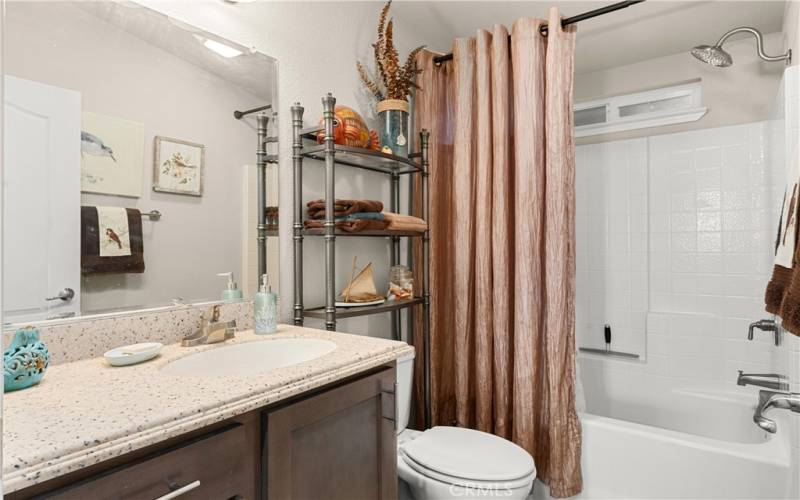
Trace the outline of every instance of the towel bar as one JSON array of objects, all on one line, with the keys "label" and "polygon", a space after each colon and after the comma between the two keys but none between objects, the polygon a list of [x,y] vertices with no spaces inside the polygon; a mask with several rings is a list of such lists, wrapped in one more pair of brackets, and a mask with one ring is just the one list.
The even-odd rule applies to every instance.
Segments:
[{"label": "towel bar", "polygon": [[148,212],[141,212],[141,216],[143,217],[147,217],[152,221],[156,221],[160,219],[162,215],[160,211],[156,210],[152,210]]}]

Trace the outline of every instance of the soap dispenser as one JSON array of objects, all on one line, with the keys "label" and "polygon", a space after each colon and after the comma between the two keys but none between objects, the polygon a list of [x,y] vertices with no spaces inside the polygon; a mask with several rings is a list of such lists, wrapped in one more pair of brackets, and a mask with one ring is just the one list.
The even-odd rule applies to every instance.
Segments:
[{"label": "soap dispenser", "polygon": [[227,272],[223,273],[219,273],[216,275],[222,277],[227,276],[228,278],[226,288],[222,291],[221,296],[221,300],[226,303],[232,303],[239,302],[243,300],[243,294],[234,281],[233,274],[232,272]]},{"label": "soap dispenser", "polygon": [[268,275],[264,273],[261,277],[261,282],[259,287],[259,291],[255,294],[254,306],[255,324],[255,333],[260,335],[274,333],[277,331],[277,294],[273,293],[268,283]]}]

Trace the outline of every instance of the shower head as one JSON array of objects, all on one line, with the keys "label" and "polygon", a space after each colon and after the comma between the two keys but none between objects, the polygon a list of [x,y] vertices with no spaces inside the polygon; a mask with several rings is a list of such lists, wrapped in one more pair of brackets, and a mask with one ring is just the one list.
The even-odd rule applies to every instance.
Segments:
[{"label": "shower head", "polygon": [[690,53],[699,60],[716,67],[727,67],[732,65],[733,61],[731,55],[724,50],[718,45],[713,46],[705,45],[700,45],[693,48]]},{"label": "shower head", "polygon": [[700,45],[693,48],[690,52],[693,56],[699,60],[716,67],[727,67],[733,65],[733,60],[730,54],[721,48],[726,40],[731,36],[738,33],[748,33],[752,35],[756,38],[757,46],[757,52],[760,58],[766,61],[786,61],[787,66],[791,60],[791,49],[784,54],[777,56],[769,56],[764,53],[763,48],[763,38],[761,33],[754,28],[748,27],[740,27],[731,30],[724,34],[714,46],[704,45]]}]

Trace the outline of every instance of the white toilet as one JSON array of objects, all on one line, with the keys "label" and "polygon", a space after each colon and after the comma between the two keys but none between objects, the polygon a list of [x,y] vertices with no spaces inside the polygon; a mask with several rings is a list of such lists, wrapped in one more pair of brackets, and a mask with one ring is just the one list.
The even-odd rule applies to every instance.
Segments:
[{"label": "white toilet", "polygon": [[454,498],[484,498],[525,499],[531,491],[536,475],[534,460],[524,449],[505,439],[479,431],[455,427],[435,427],[423,432],[407,429],[412,391],[414,354],[397,360],[397,391],[396,395],[398,432],[397,445],[397,468],[400,479],[405,482],[416,500],[426,500]]}]

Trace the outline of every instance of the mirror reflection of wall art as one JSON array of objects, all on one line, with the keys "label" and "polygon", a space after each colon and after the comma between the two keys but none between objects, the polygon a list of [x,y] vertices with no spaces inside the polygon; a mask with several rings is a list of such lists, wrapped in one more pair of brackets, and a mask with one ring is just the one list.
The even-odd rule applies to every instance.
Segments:
[{"label": "mirror reflection of wall art", "polygon": [[85,111],[82,114],[81,145],[81,190],[85,192],[135,197],[141,197],[144,156],[144,124]]},{"label": "mirror reflection of wall art", "polygon": [[202,196],[203,171],[205,158],[205,145],[164,137],[156,136],[154,147],[154,172],[153,187],[155,191],[198,196]]}]

